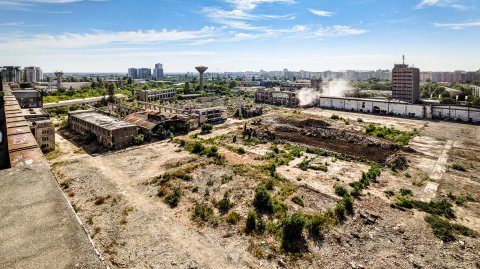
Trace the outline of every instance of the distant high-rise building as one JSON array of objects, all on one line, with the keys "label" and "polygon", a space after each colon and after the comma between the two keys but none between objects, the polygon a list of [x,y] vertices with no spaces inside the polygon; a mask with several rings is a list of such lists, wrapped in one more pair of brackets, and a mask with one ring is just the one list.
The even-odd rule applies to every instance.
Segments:
[{"label": "distant high-rise building", "polygon": [[395,64],[392,73],[392,99],[398,100],[410,103],[417,103],[420,99],[420,71],[418,68],[410,67],[403,62],[403,64]]},{"label": "distant high-rise building", "polygon": [[22,81],[22,76],[21,67],[19,66],[4,66],[2,71],[4,80],[7,82],[16,83],[18,83]]},{"label": "distant high-rise building", "polygon": [[41,82],[43,79],[43,72],[41,68],[39,67],[25,67],[24,70],[24,81],[27,82]]},{"label": "distant high-rise building", "polygon": [[129,68],[128,71],[128,77],[132,78],[133,79],[137,79],[138,77],[138,70],[135,68]]},{"label": "distant high-rise building", "polygon": [[157,63],[156,65],[155,63],[155,67],[153,76],[156,80],[160,80],[164,78],[164,74],[163,65],[161,63]]},{"label": "distant high-rise building", "polygon": [[148,79],[152,77],[152,70],[149,68],[139,68],[138,71],[137,78],[140,79]]}]

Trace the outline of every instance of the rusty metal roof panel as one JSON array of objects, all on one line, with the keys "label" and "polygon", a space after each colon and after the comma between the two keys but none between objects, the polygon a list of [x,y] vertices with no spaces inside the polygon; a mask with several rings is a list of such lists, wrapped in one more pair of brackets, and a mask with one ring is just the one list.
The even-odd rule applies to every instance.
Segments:
[{"label": "rusty metal roof panel", "polygon": [[28,122],[24,120],[25,121],[15,122],[8,122],[8,120],[6,126],[7,128],[18,127],[27,126],[28,128],[29,124]]},{"label": "rusty metal roof panel", "polygon": [[150,122],[146,119],[140,116],[136,113],[134,113],[125,117],[124,120],[128,122],[136,125],[150,130],[154,129],[157,125],[156,123]]},{"label": "rusty metal roof panel", "polygon": [[10,161],[11,167],[29,166],[38,163],[44,162],[44,158],[43,154],[39,148],[33,148],[31,149],[21,150],[11,153],[10,154]]},{"label": "rusty metal roof panel", "polygon": [[31,131],[29,127],[27,126],[23,126],[21,127],[12,127],[7,129],[7,134],[8,136],[12,135],[25,134],[31,133]]}]

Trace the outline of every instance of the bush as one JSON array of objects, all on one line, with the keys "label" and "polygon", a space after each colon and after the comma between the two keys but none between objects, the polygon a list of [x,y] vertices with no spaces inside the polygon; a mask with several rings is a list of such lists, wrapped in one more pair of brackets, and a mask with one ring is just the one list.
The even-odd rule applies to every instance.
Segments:
[{"label": "bush", "polygon": [[413,200],[409,197],[405,196],[401,196],[397,198],[397,201],[392,206],[396,208],[407,209],[415,208],[415,209],[429,213],[435,215],[443,216],[449,219],[454,219],[455,215],[452,208],[452,204],[445,199],[439,201],[435,201],[425,202],[417,200]]},{"label": "bush", "polygon": [[364,122],[362,118],[357,118],[357,122],[362,123]]},{"label": "bush", "polygon": [[429,215],[425,216],[425,220],[430,226],[434,235],[438,238],[445,242],[448,242],[456,240],[454,234],[460,234],[469,237],[475,237],[477,236],[476,232],[469,228],[465,226],[458,224],[452,223],[447,220],[441,219],[440,217],[429,214]]},{"label": "bush", "polygon": [[240,219],[240,215],[236,212],[235,211],[231,211],[226,217],[225,219],[227,223],[231,224],[232,225],[236,225],[234,224],[238,223],[239,219]]},{"label": "bush", "polygon": [[341,202],[344,206],[346,211],[350,214],[353,214],[354,210],[353,205],[353,198],[349,195],[348,194],[344,196]]},{"label": "bush", "polygon": [[247,216],[246,223],[245,231],[248,233],[250,233],[254,231],[256,227],[256,214],[255,212],[251,210],[248,214]]},{"label": "bush", "polygon": [[208,123],[203,123],[201,127],[201,132],[202,134],[206,134],[211,133],[211,132],[213,129],[213,128],[212,124]]},{"label": "bush", "polygon": [[458,163],[454,163],[450,165],[451,168],[455,170],[463,172],[467,171],[467,169],[462,165]]},{"label": "bush", "polygon": [[343,186],[338,184],[334,184],[335,194],[341,197],[343,197],[348,193],[347,189]]},{"label": "bush", "polygon": [[195,141],[192,148],[191,152],[195,154],[199,154],[203,152],[205,150],[205,146],[200,142],[199,141]]},{"label": "bush", "polygon": [[171,207],[173,208],[177,206],[180,200],[181,196],[181,191],[179,187],[175,187],[172,193],[171,193],[166,196],[165,195],[164,202],[167,204]]},{"label": "bush", "polygon": [[273,212],[272,199],[270,195],[264,186],[257,186],[255,193],[253,204],[258,210],[266,211],[269,212]]},{"label": "bush", "polygon": [[292,202],[294,202],[294,203],[303,207],[304,207],[304,201],[299,196],[295,196],[291,198]]},{"label": "bush", "polygon": [[237,153],[241,155],[245,154],[246,152],[244,148],[243,147],[239,147],[237,150]]},{"label": "bush", "polygon": [[334,114],[330,117],[330,119],[335,120],[340,120],[340,117],[338,115]]},{"label": "bush", "polygon": [[341,222],[342,221],[345,219],[345,213],[346,209],[345,205],[341,202],[339,202],[334,209],[335,216],[337,220]]},{"label": "bush", "polygon": [[282,234],[282,246],[287,250],[291,248],[293,242],[295,242],[301,239],[304,226],[306,221],[302,214],[297,212],[287,218],[283,219],[282,224],[283,229]]},{"label": "bush", "polygon": [[403,196],[412,196],[413,192],[412,194],[412,190],[404,188],[401,188],[400,190],[400,194]]},{"label": "bush", "polygon": [[318,215],[311,216],[306,225],[307,230],[310,236],[316,238],[321,238],[324,231],[327,225],[327,219],[324,215],[320,214],[316,214]]},{"label": "bush", "polygon": [[221,214],[225,214],[233,207],[233,203],[231,203],[229,197],[229,193],[227,192],[225,192],[223,198],[217,203],[217,207],[219,210]]},{"label": "bush", "polygon": [[204,204],[196,204],[193,209],[192,218],[197,220],[208,221],[213,217],[213,209],[210,205]]},{"label": "bush", "polygon": [[134,137],[134,143],[135,145],[139,145],[143,143],[144,141],[144,135],[142,134],[140,134]]}]

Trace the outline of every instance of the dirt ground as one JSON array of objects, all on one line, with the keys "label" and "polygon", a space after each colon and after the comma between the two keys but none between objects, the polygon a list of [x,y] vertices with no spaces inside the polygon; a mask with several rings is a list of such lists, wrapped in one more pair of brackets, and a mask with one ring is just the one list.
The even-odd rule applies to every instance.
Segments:
[{"label": "dirt ground", "polygon": [[[247,235],[243,231],[246,215],[251,208],[255,187],[266,179],[256,171],[248,169],[266,162],[272,147],[270,143],[244,144],[240,141],[243,125],[248,120],[233,120],[215,127],[212,134],[197,137],[204,140],[213,139],[218,146],[220,154],[225,157],[225,163],[218,163],[209,158],[190,153],[172,141],[163,141],[103,154],[88,154],[60,135],[56,135],[59,151],[50,161],[58,180],[98,248],[111,268],[398,268],[480,268],[480,239],[459,236],[457,241],[445,243],[435,237],[424,219],[425,213],[414,210],[401,211],[390,207],[395,198],[385,196],[385,191],[398,192],[402,188],[411,190],[415,199],[426,201],[453,194],[459,197],[471,197],[467,202],[453,205],[458,222],[480,233],[480,126],[443,122],[431,122],[307,108],[300,112],[309,117],[320,117],[327,122],[333,113],[352,120],[351,126],[336,122],[330,124],[360,132],[363,126],[355,120],[361,117],[365,124],[373,122],[405,131],[419,130],[419,135],[410,141],[411,150],[404,152],[410,166],[406,171],[393,171],[385,166],[378,181],[365,190],[361,198],[355,201],[355,214],[325,234],[322,240],[308,240],[308,253],[300,257],[289,255],[280,250],[276,236],[264,235]],[[285,165],[278,166],[276,171],[285,181],[274,186],[272,192],[287,205],[287,215],[297,211],[314,214],[333,207],[340,199],[335,193],[333,186],[337,184],[344,186],[359,179],[369,166],[369,161],[338,160],[334,157],[303,153]],[[232,210],[239,214],[240,220],[235,224],[226,223],[225,218],[214,205],[228,192],[233,205]],[[174,188],[182,189],[182,197],[177,207],[171,208],[157,195],[164,186],[169,192]],[[204,223],[192,219],[193,207],[198,204],[212,204],[214,218]],[[191,178],[187,180],[172,180],[163,185],[151,184],[159,175],[178,170],[187,171]],[[313,163],[325,164],[328,170],[299,169],[299,165],[306,157]],[[304,207],[292,202],[292,196],[300,196],[304,202]],[[462,165],[466,171],[451,169],[453,163]],[[279,220],[265,215],[266,223],[274,223]],[[240,154],[231,150],[242,146],[246,153]],[[233,136],[240,140],[233,144]],[[192,133],[182,139],[187,139],[196,133]]]}]

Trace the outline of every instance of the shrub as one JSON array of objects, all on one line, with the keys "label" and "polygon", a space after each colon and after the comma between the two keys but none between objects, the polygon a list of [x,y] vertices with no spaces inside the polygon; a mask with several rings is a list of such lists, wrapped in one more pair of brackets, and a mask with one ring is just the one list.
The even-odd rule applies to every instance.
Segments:
[{"label": "shrub", "polygon": [[229,198],[229,193],[227,192],[225,192],[223,198],[217,203],[217,207],[219,210],[221,214],[226,214],[233,206],[233,202],[232,204]]},{"label": "shrub", "polygon": [[345,214],[346,208],[344,204],[345,203],[339,202],[334,209],[335,216],[337,220],[341,222],[342,221],[345,219]]},{"label": "shrub", "polygon": [[135,145],[139,145],[143,143],[144,141],[144,135],[142,134],[140,134],[134,137],[134,143]]},{"label": "shrub", "polygon": [[338,115],[334,114],[332,115],[331,115],[330,119],[335,120],[340,120],[340,117]]},{"label": "shrub", "polygon": [[109,196],[96,196],[94,204],[97,205],[99,205],[104,204],[105,200],[109,198]]},{"label": "shrub", "polygon": [[430,226],[434,235],[438,238],[445,242],[448,242],[456,240],[454,234],[459,234],[470,237],[475,237],[477,236],[476,232],[469,228],[465,226],[458,224],[452,223],[437,216],[436,216],[430,214],[425,216],[425,220]]},{"label": "shrub", "polygon": [[197,220],[208,221],[213,217],[213,209],[210,205],[204,204],[196,204],[193,209],[192,218]]},{"label": "shrub", "polygon": [[346,211],[350,214],[353,214],[354,210],[353,206],[354,202],[352,197],[348,194],[344,196],[341,202],[342,202],[344,206]]},{"label": "shrub", "polygon": [[335,194],[341,197],[343,197],[348,193],[347,189],[343,186],[338,184],[334,184]]},{"label": "shrub", "polygon": [[201,127],[201,132],[202,134],[206,134],[211,133],[211,132],[213,128],[212,124],[208,123],[203,123]]},{"label": "shrub", "polygon": [[256,227],[256,214],[254,211],[250,210],[247,216],[246,223],[245,231],[248,233],[250,233],[254,231]]},{"label": "shrub", "polygon": [[462,165],[458,163],[454,163],[450,165],[451,168],[455,170],[463,172],[467,171],[465,167]]},{"label": "shrub", "polygon": [[273,212],[272,199],[270,195],[264,186],[257,186],[255,193],[253,204],[258,210],[266,211],[269,212]]},{"label": "shrub", "polygon": [[395,195],[395,192],[391,190],[387,190],[385,191],[384,192],[386,197],[389,198]]},{"label": "shrub", "polygon": [[237,153],[241,155],[245,154],[246,152],[244,148],[243,147],[239,147],[237,150]]},{"label": "shrub", "polygon": [[362,123],[364,122],[362,118],[357,118],[357,122]]},{"label": "shrub", "polygon": [[257,228],[256,226],[257,233],[262,234],[263,234],[266,228],[266,225],[261,215],[260,217],[259,215],[257,225],[256,224]]},{"label": "shrub", "polygon": [[404,188],[401,188],[400,190],[400,194],[403,196],[412,196],[413,192],[412,194],[412,190]]},{"label": "shrub", "polygon": [[199,154],[203,152],[205,150],[205,146],[200,142],[199,141],[195,141],[192,148],[191,152],[195,154]]},{"label": "shrub", "polygon": [[302,238],[302,232],[305,225],[305,219],[302,214],[297,212],[290,216],[282,220],[282,228],[283,226],[282,235],[282,245],[286,250],[291,249],[292,243],[297,241]]},{"label": "shrub", "polygon": [[321,238],[324,231],[327,225],[327,219],[324,215],[320,214],[316,214],[318,215],[311,216],[306,225],[307,230],[310,236],[316,238]]},{"label": "shrub", "polygon": [[239,219],[240,219],[240,215],[236,212],[235,211],[231,211],[226,217],[225,219],[227,223],[231,224],[232,225],[236,225],[234,224],[238,223]]},{"label": "shrub", "polygon": [[177,206],[180,200],[181,196],[181,191],[179,187],[176,187],[172,190],[174,191],[166,196],[165,195],[164,202],[167,204],[171,207],[173,208]]},{"label": "shrub", "polygon": [[398,208],[408,209],[415,208],[418,210],[426,212],[435,215],[443,216],[449,219],[454,219],[455,215],[452,208],[452,204],[445,199],[438,201],[434,201],[426,202],[417,200],[413,200],[409,197],[405,196],[401,196],[397,198],[397,201],[391,206]]},{"label": "shrub", "polygon": [[294,203],[303,207],[304,205],[304,201],[299,196],[295,196],[291,198],[292,202],[294,202]]}]

